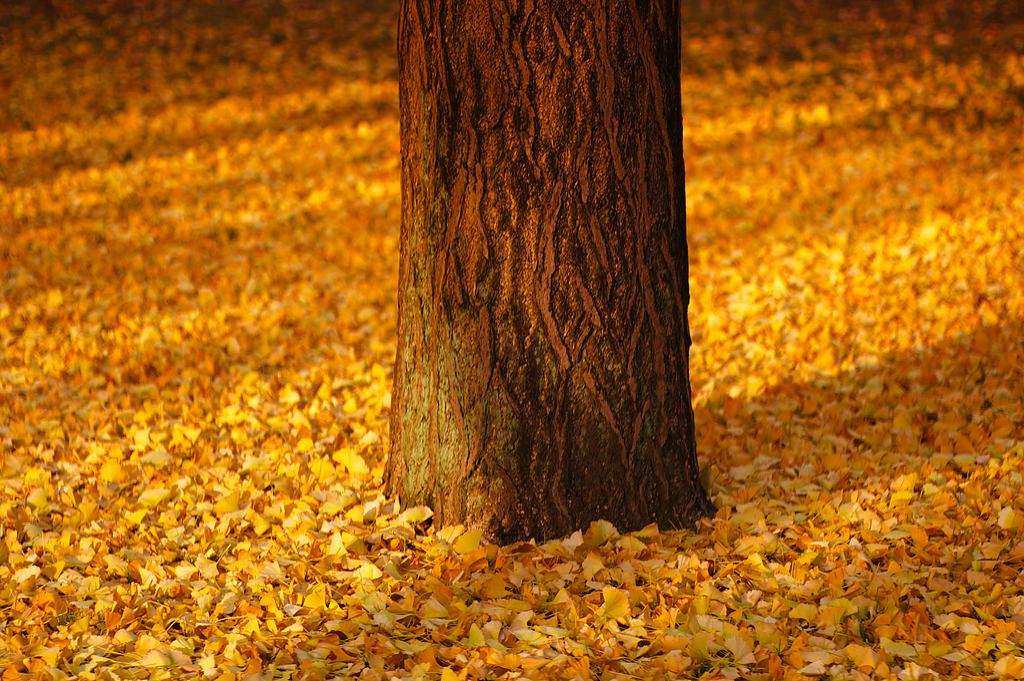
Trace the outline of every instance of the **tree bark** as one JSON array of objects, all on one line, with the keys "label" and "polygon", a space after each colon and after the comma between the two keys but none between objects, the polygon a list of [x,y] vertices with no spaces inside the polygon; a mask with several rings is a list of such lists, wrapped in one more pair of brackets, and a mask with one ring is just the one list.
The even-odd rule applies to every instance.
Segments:
[{"label": "tree bark", "polygon": [[398,342],[386,490],[407,505],[428,504],[440,526],[458,524],[479,527],[497,543],[562,536],[602,518],[626,532],[656,521],[664,528],[688,525],[715,512],[699,482],[688,371],[688,291],[677,0],[404,0],[399,29],[402,209]]}]

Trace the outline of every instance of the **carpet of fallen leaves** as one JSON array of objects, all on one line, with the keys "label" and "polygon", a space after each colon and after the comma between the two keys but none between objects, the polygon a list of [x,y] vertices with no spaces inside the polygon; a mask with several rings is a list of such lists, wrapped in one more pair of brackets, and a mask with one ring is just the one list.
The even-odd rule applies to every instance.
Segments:
[{"label": "carpet of fallen leaves", "polygon": [[685,3],[683,68],[693,331],[692,375],[704,478],[721,511],[695,532],[642,531],[624,535],[602,522],[562,541],[498,548],[457,527],[434,532],[426,508],[402,508],[380,494],[394,349],[399,176],[394,2],[378,0],[111,0],[99,2],[4,0],[0,19],[0,678],[421,679],[610,678],[1024,678],[1024,64],[1024,13],[1008,2]]}]

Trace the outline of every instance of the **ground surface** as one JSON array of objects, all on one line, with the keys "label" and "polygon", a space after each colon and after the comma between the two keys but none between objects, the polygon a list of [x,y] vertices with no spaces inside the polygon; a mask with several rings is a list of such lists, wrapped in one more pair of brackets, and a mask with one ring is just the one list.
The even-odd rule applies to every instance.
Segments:
[{"label": "ground surface", "polygon": [[1024,647],[1024,347],[1024,20],[1015,2],[841,3],[686,2],[683,64],[694,346],[692,371],[701,457],[720,515],[693,533],[651,528],[625,537],[601,523],[559,543],[481,547],[475,532],[432,531],[425,509],[402,509],[377,491],[386,444],[395,314],[399,160],[394,45],[397,9],[393,2],[157,2],[48,2],[5,0],[0,7],[0,651],[2,678],[682,678],[1023,678]]}]

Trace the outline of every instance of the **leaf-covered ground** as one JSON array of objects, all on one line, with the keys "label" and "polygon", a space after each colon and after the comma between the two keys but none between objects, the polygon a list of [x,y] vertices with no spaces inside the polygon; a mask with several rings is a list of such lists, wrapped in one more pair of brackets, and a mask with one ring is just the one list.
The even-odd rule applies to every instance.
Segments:
[{"label": "leaf-covered ground", "polygon": [[394,2],[379,0],[111,0],[104,2],[3,0],[0,14],[0,678],[420,679],[539,678],[1024,678],[1024,58],[1024,12],[1013,2],[826,3],[686,2],[683,63],[694,345],[692,370],[701,457],[720,513],[695,532],[648,529],[624,536],[602,523],[562,541],[497,548],[458,528],[434,532],[425,508],[402,509],[379,493],[394,346],[399,176]]}]

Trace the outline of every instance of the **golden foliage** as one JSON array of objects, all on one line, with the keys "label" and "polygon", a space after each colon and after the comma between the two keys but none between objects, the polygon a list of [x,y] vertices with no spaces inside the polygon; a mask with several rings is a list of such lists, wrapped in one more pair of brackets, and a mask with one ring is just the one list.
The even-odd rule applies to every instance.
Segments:
[{"label": "golden foliage", "polygon": [[457,527],[433,532],[428,509],[404,509],[379,493],[394,354],[399,162],[393,3],[358,1],[266,3],[111,1],[93,15],[69,2],[22,2],[0,7],[0,546],[1,678],[619,678],[1024,678],[1024,506],[1020,489],[1024,472],[1024,35],[1011,3],[918,2],[918,12],[869,1],[844,10],[736,1],[687,9],[683,60],[694,339],[692,375],[704,476],[721,511],[694,534],[651,527],[625,536],[603,522],[562,541],[498,548]]}]

